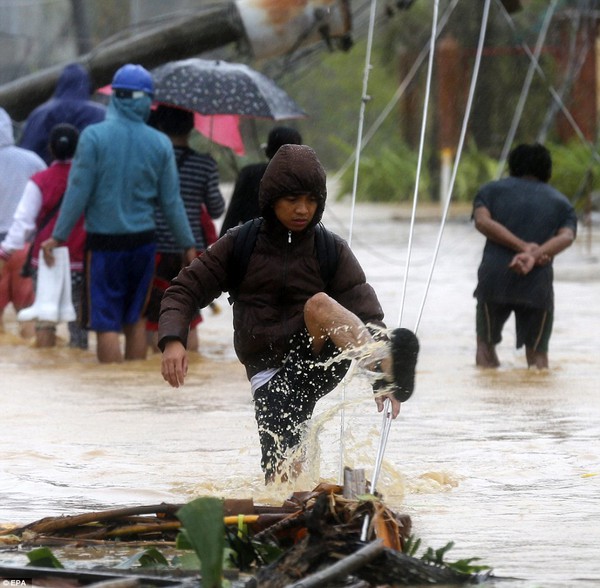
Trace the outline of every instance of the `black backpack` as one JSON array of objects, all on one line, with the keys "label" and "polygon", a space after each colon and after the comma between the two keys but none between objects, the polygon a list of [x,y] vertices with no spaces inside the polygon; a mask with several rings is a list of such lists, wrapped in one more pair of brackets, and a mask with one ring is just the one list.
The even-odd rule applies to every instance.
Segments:
[{"label": "black backpack", "polygon": [[[233,255],[229,262],[228,273],[230,277],[229,300],[231,304],[237,299],[237,291],[246,273],[250,258],[254,249],[259,231],[264,219],[261,217],[245,222],[237,233],[234,245]],[[316,251],[322,277],[327,289],[337,269],[338,257],[334,234],[323,226],[321,222],[315,225],[315,237]]]}]

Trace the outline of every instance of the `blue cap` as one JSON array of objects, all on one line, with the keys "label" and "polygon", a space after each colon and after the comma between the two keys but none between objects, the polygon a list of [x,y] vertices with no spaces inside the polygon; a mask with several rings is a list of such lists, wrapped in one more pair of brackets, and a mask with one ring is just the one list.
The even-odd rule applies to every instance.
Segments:
[{"label": "blue cap", "polygon": [[154,94],[154,84],[151,74],[143,66],[135,64],[126,64],[116,71],[111,84],[113,90],[121,90],[142,91],[151,96]]}]

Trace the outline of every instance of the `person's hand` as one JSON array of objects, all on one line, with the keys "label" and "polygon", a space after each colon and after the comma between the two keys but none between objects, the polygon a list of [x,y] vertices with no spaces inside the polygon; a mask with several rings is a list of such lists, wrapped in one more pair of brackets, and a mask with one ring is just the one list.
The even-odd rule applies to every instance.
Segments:
[{"label": "person's hand", "polygon": [[391,393],[387,395],[375,395],[375,401],[377,406],[378,412],[383,412],[385,405],[385,400],[389,398],[391,406],[391,411],[392,419],[394,419],[398,416],[400,412],[401,404]]},{"label": "person's hand", "polygon": [[534,255],[539,248],[540,247],[538,243],[532,242],[528,242],[520,253],[525,253],[529,254]]},{"label": "person's hand", "polygon": [[184,384],[184,380],[187,374],[188,368],[188,361],[186,349],[181,341],[177,340],[172,340],[167,342],[164,348],[161,364],[161,373],[164,379],[173,387],[177,388]]},{"label": "person's hand", "polygon": [[526,253],[535,256],[535,265],[544,266],[548,264],[552,261],[552,257],[545,253],[541,251],[541,246],[534,242],[527,243],[527,244],[522,253]]},{"label": "person's hand", "polygon": [[0,258],[0,278],[2,275],[3,269],[6,263],[6,261],[4,259]]},{"label": "person's hand", "polygon": [[536,259],[533,254],[524,252],[515,255],[509,265],[509,269],[513,270],[515,272],[520,275],[525,275],[529,273],[533,268],[536,264]]},{"label": "person's hand", "polygon": [[41,243],[40,247],[43,253],[44,259],[49,268],[54,265],[55,259],[53,253],[54,248],[58,247],[59,245],[58,241],[54,238],[50,238]]},{"label": "person's hand", "polygon": [[547,265],[552,262],[552,257],[546,253],[542,253],[538,258],[536,262],[536,265],[543,266]]}]

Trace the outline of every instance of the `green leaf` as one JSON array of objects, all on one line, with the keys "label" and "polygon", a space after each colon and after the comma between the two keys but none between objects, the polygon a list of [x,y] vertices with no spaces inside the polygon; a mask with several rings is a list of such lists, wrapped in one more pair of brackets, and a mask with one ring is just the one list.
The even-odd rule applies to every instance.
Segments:
[{"label": "green leaf", "polygon": [[174,566],[179,567],[184,570],[200,570],[201,566],[201,562],[195,552],[190,552],[174,557],[172,562]]},{"label": "green leaf", "polygon": [[273,544],[267,543],[252,542],[256,553],[264,565],[268,565],[272,563],[277,559],[283,554],[284,550],[277,546]]},{"label": "green leaf", "polygon": [[29,561],[28,566],[43,567],[57,569],[63,569],[64,567],[54,555],[50,549],[46,547],[42,547],[32,551],[27,554]]},{"label": "green leaf", "polygon": [[364,494],[356,495],[356,499],[363,502],[380,502],[380,500],[377,496],[373,494],[366,493]]},{"label": "green leaf", "polygon": [[176,538],[176,549],[185,550],[192,550],[193,547],[186,533],[185,529],[181,529]]},{"label": "green leaf", "polygon": [[417,538],[413,535],[410,535],[404,544],[403,551],[407,556],[415,557],[418,550],[421,544],[421,539]]},{"label": "green leaf", "polygon": [[202,583],[203,588],[220,588],[222,584],[223,558],[223,552],[225,545],[225,527],[223,519],[223,500],[211,497],[201,497],[183,506],[176,514],[184,527],[188,538],[201,563]]},{"label": "green leaf", "polygon": [[115,567],[119,569],[130,569],[139,563],[139,567],[145,568],[154,567],[169,567],[169,563],[162,553],[155,548],[151,548],[138,553],[127,559],[116,566]]},{"label": "green leaf", "polygon": [[477,561],[481,558],[472,558],[460,560],[450,563],[446,563],[447,567],[452,569],[458,572],[466,574],[472,574],[491,569],[490,566],[482,565],[473,565],[472,562]]}]

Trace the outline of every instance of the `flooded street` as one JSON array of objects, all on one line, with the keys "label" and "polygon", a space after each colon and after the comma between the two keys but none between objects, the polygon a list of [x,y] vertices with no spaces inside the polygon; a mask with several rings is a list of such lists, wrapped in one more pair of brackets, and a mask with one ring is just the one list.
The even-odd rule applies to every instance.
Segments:
[{"label": "flooded street", "polygon": [[[418,331],[421,347],[415,393],[392,426],[378,488],[389,507],[412,516],[414,534],[436,550],[452,540],[456,546],[447,554],[448,561],[476,557],[493,568],[495,576],[513,579],[488,583],[508,588],[597,586],[600,582],[600,275],[600,231],[590,238],[582,227],[578,241],[555,261],[556,317],[549,355],[551,370],[544,372],[527,370],[523,350],[514,350],[514,324],[508,323],[498,353],[503,366],[495,372],[475,368],[474,289],[484,239],[463,215],[447,223]],[[177,391],[168,387],[159,374],[160,357],[119,365],[98,365],[93,351],[81,352],[60,347],[41,351],[18,339],[14,313],[6,311],[6,333],[0,335],[2,414],[0,429],[0,523],[27,523],[39,518],[123,506],[187,501],[202,495],[255,499],[255,503],[279,503],[294,489],[311,489],[321,480],[338,481],[340,466],[363,467],[370,478],[376,457],[381,424],[367,381],[359,375],[318,403],[308,449],[310,468],[294,486],[264,487],[253,407],[244,371],[233,354],[230,310],[225,297],[220,299],[221,314],[206,311],[200,328],[201,354],[193,356],[186,385]],[[395,216],[392,206],[362,206],[356,212],[352,245],[384,307],[389,328],[398,325],[410,223]],[[401,326],[414,329],[424,295],[439,226],[437,221],[425,219],[416,224]],[[327,226],[346,237],[349,206],[337,204],[324,217]],[[20,566],[27,561],[23,552],[0,551],[0,563]],[[340,456],[340,409],[344,398],[344,457]]]}]

